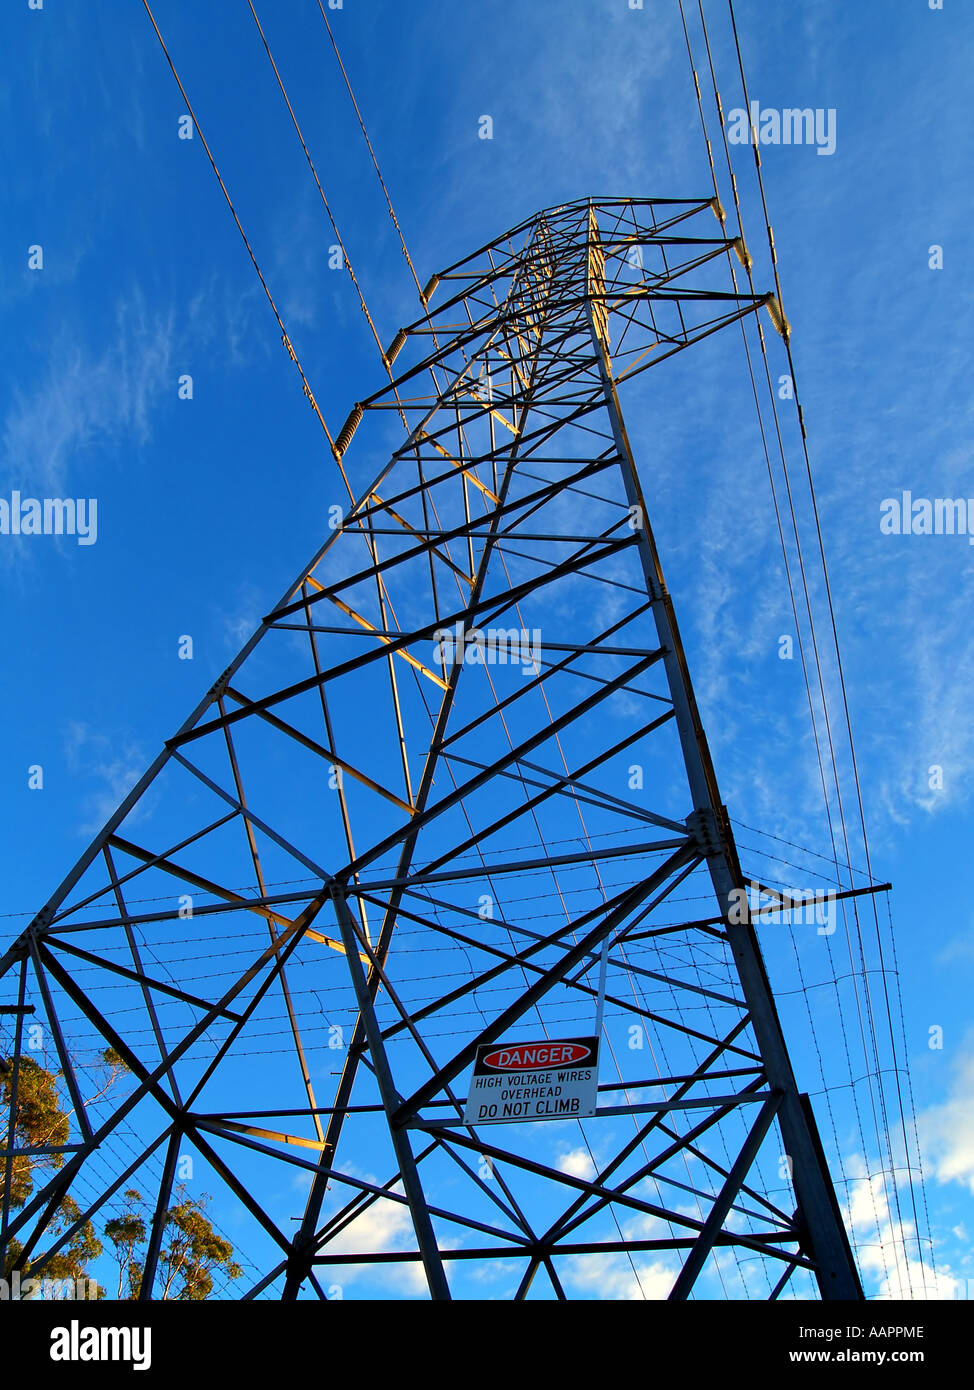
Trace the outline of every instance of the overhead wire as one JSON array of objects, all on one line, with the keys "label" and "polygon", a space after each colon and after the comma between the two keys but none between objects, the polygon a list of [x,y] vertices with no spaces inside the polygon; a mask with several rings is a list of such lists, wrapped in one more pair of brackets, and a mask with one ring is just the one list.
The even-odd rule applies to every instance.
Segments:
[{"label": "overhead wire", "polygon": [[385,355],[381,340],[350,260],[345,244],[330,206],[283,80],[259,19],[252,0],[247,1],[266,53],[276,78],[326,213],[342,254],[344,264],[359,298],[360,305],[384,362]]},{"label": "overhead wire", "polygon": [[[801,630],[770,453],[745,324],[741,319],[741,335],[769,481],[772,501],[797,639],[824,799],[831,830],[828,796]],[[754,295],[754,285],[748,258],[738,188],[723,127],[723,115],[702,4],[698,5],[710,69],[714,97],[723,138],[724,152],[738,222],[740,257],[747,271],[750,290]],[[715,164],[683,1],[678,0],[686,49],[694,85],[702,134],[707,153],[717,215],[724,220]],[[844,1177],[844,1166],[830,1092],[826,1083],[823,1056],[807,994],[805,1000],[809,1026],[826,1100],[826,1106],[840,1169]],[[735,294],[738,290],[737,275],[732,256],[728,250],[727,261]],[[804,972],[797,944],[791,936],[800,981],[804,987]],[[770,374],[763,334],[759,325],[758,332],[770,391]],[[840,1006],[840,1022],[851,1076],[851,1065]],[[782,464],[786,467],[780,429],[777,433]],[[834,833],[832,833],[833,858],[838,873]],[[859,1120],[864,1152],[866,1147]],[[829,953],[831,960],[831,942],[827,942]]]},{"label": "overhead wire", "polygon": [[[830,801],[826,785],[824,765],[817,730],[817,724],[805,656],[801,630],[785,541],[767,437],[764,426],[745,325],[742,319],[741,329],[749,375],[771,489],[772,500],[793,616],[794,616],[801,663],[824,800],[833,846],[833,859],[837,872],[839,864],[831,820]],[[791,486],[788,476],[787,459],[776,406],[763,330],[758,324],[758,333],[765,372],[765,376],[774,422],[779,455],[785,480],[789,508],[796,545],[808,620],[812,637],[816,667],[818,674],[829,745],[832,752],[832,765],[837,787],[838,773],[832,741],[831,728],[828,718],[828,708],[814,628],[814,619],[805,571],[800,537]],[[745,269],[752,295],[755,293],[751,259],[748,254],[738,185],[733,169],[724,121],[724,115],[718,87],[713,57],[702,0],[698,0],[698,11],[709,64],[713,93],[722,135],[723,150],[740,234],[736,244],[739,248],[738,255]],[[712,146],[709,138],[701,91],[693,55],[691,42],[682,0],[678,0],[686,47],[696,92],[698,109],[715,196],[715,209],[719,216],[723,216]],[[824,1085],[824,1062],[813,1018],[809,1007],[808,1013],[810,1028]],[[842,1168],[843,1162],[830,1101],[826,1087],[826,1101],[836,1146],[838,1160]],[[804,978],[802,962],[796,943],[793,938],[796,966],[803,984]],[[727,258],[736,293],[738,277],[729,250]],[[868,990],[865,973],[865,957],[860,937],[860,954],[863,973],[864,988]],[[882,1139],[878,1118],[874,1114],[877,1142],[882,1152]],[[837,996],[843,1040],[845,1041],[845,1027],[841,1004]],[[864,1020],[860,1017],[860,1031],[865,1049],[867,1036]],[[847,859],[849,855],[848,836],[844,835]],[[831,940],[825,943],[831,960]],[[879,1072],[878,1054],[877,1050],[875,1072]],[[873,1029],[874,1052],[877,1046]],[[780,297],[780,282],[776,282]],[[842,919],[846,921],[844,905]],[[839,873],[840,885],[842,880]]]},{"label": "overhead wire", "polygon": [[335,440],[330,431],[302,366],[293,349],[284,321],[259,265],[254,252],[208,144],[201,126],[171,57],[167,46],[147,0],[143,0],[143,4],[165,57],[185,103],[194,128],[199,135],[209,162],[218,182],[282,334],[282,341],[301,378],[304,392],[312,407],[325,434],[351,497],[352,491],[344,472],[340,457],[336,455]]},{"label": "overhead wire", "polygon": [[[790,483],[788,482],[787,465],[781,435],[765,346],[763,332],[759,325],[758,330],[764,362],[768,389],[776,428],[788,495],[800,566],[802,573],[804,591],[818,674],[823,711],[831,754],[832,767],[835,779],[836,793],[846,853],[846,867],[851,876],[853,871],[850,860],[850,848],[841,799],[841,791],[828,711],[828,702],[825,692],[824,681],[814,629],[814,622],[804,569],[800,536],[798,532]],[[711,71],[714,95],[723,137],[724,150],[740,231],[740,246],[746,248],[737,182],[733,172],[724,124],[722,104],[717,86],[716,77],[705,16],[703,12],[702,0],[698,0],[698,8]],[[816,519],[816,529],[818,538],[820,555],[825,566],[824,547],[818,514],[814,499],[814,491],[811,481],[810,461],[808,455],[807,438],[802,407],[796,384],[790,340],[790,331],[782,311],[781,315],[784,331],[779,326],[779,331],[784,339],[788,355],[789,365],[792,370],[791,376],[794,397],[796,401],[805,457],[806,466]],[[882,1088],[882,1069],[879,1062],[878,1049],[878,1040],[872,1015],[871,997],[869,991],[865,961],[865,951],[858,925],[858,915],[854,904],[853,911],[859,940],[861,969],[867,1009],[870,1021],[870,1028],[873,1039],[875,1055],[875,1065],[872,1073],[877,1077],[879,1085],[879,1102],[884,1118],[884,1125],[887,1135],[887,1144],[890,1145],[889,1125],[885,1117],[885,1095]],[[706,132],[706,122],[703,114],[701,94],[692,55],[686,21],[681,0],[680,6],[685,36],[696,88],[701,117],[715,191],[715,196],[719,206],[719,195],[711,147]],[[767,215],[767,203],[760,171],[760,161],[755,142],[754,151],[761,193],[770,250],[774,267],[775,281],[779,306],[782,302],[780,278],[778,271],[777,258],[770,226],[770,221]],[[901,1099],[900,1115],[907,1155],[909,1151],[905,1133],[905,1117],[902,1102],[900,1067],[896,1054],[895,1043],[893,1036],[891,1010],[887,1007],[887,1016],[894,1059],[893,1072],[898,1095]],[[804,658],[803,646],[801,636],[801,626],[798,622],[794,601],[794,591],[789,578],[789,589],[792,599],[793,612],[795,617],[803,670],[808,698],[813,731],[818,750],[815,716]],[[874,901],[873,908],[877,921],[877,943],[879,947],[881,966],[880,972],[883,976],[883,985],[884,995],[888,999],[887,971],[883,957],[881,936],[878,930],[878,909]],[[746,103],[750,109],[739,43],[735,28],[735,41],[737,49],[738,61]],[[856,767],[857,795],[864,838],[864,847],[867,851],[867,864],[869,860],[865,834],[864,817],[862,812],[861,793],[858,780],[858,771]],[[829,809],[829,798],[825,785],[820,749],[818,755],[827,815],[831,827],[831,815]],[[895,1176],[895,1163],[890,1146],[889,1149],[890,1174],[894,1183],[894,1197],[898,1205],[898,1193]],[[750,259],[745,250],[740,258],[744,264],[753,290]],[[779,516],[778,522],[787,576],[788,570],[788,561]],[[895,942],[894,944],[894,963],[893,972],[898,992],[900,988],[898,971],[895,960]],[[851,739],[851,722],[848,718],[848,701],[844,694],[844,706],[847,719],[848,731]],[[834,611],[830,603],[830,609],[833,631],[833,639],[836,643]],[[838,862],[833,834],[833,861],[838,869]],[[879,1135],[877,1122],[877,1135],[881,1152],[883,1147],[882,1137]],[[915,1216],[916,1212],[915,1204],[916,1195],[911,1186]],[[854,763],[855,761],[854,745],[849,741]],[[766,458],[768,462],[770,475],[770,458],[767,454],[767,447],[765,442]],[[795,952],[800,974],[801,972],[801,963]],[[773,475],[771,475],[772,491],[774,496],[774,486]],[[826,577],[827,592],[830,598],[830,591]],[[732,277],[734,274],[733,263],[731,263]],[[754,388],[753,371],[752,372],[752,389]],[[763,439],[765,438],[762,424],[761,429]],[[775,499],[775,510],[777,515],[777,503]],[[837,651],[837,660],[842,661]],[[868,876],[872,878],[870,866]],[[845,910],[843,906],[843,916],[845,919]],[[917,1219],[917,1228],[919,1231],[919,1223]],[[760,421],[760,407],[758,413]],[[868,1164],[868,1154],[866,1160]]]},{"label": "overhead wire", "polygon": [[[789,334],[783,334],[801,433],[803,455],[830,620],[832,641],[856,793],[859,821],[867,869],[871,873],[870,855],[861,784],[843,663],[839,641],[820,516],[811,468],[810,454]],[[906,1155],[910,1152],[906,1129],[906,1113],[886,969],[882,973],[883,995],[894,1067],[895,1086],[900,1116],[900,1127]],[[769,218],[757,139],[749,116],[749,127],[752,131],[752,145],[779,305],[783,306],[777,256]],[[727,0],[746,109],[749,114],[751,109],[733,0]],[[882,963],[884,956],[878,909],[874,898],[872,905],[877,948]],[[911,1180],[910,1191],[914,1219],[919,1238],[919,1214],[917,1209],[915,1185]],[[894,1184],[897,1211],[900,1215],[898,1186]],[[921,1272],[926,1293],[926,1270],[921,1263]],[[881,1086],[880,1095],[885,1117],[885,1094]],[[853,910],[858,923],[858,911],[854,902]],[[895,966],[895,943],[891,940]],[[911,1273],[907,1262],[908,1280]]]},{"label": "overhead wire", "polygon": [[389,214],[397,233],[402,251],[424,308],[426,304],[422,288],[411,257],[385,181],[383,176],[357,100],[325,10],[320,0],[316,0],[343,77],[348,95],[357,116],[360,128],[368,149],[376,176],[385,198]]}]

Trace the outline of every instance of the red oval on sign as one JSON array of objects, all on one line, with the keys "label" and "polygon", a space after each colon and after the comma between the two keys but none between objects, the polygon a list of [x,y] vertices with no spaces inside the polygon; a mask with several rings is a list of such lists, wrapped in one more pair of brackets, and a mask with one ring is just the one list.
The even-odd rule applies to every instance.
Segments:
[{"label": "red oval on sign", "polygon": [[545,1042],[516,1044],[498,1048],[486,1054],[481,1060],[482,1065],[501,1071],[539,1070],[580,1063],[591,1055],[592,1049],[587,1045],[575,1042],[543,1041]]}]

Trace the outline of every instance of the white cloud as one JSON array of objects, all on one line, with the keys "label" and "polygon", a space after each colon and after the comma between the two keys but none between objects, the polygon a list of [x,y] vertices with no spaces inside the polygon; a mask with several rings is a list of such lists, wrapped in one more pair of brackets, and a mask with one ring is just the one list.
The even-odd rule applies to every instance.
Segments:
[{"label": "white cloud", "polygon": [[950,1267],[943,1264],[935,1271],[931,1263],[919,1254],[914,1230],[908,1223],[899,1221],[890,1211],[889,1180],[882,1172],[869,1177],[861,1158],[856,1158],[848,1166],[850,1172],[859,1172],[860,1176],[851,1186],[845,1216],[847,1225],[850,1229],[867,1295],[878,1299],[943,1300],[961,1296],[959,1290],[966,1287],[965,1281],[952,1275]]},{"label": "white cloud", "polygon": [[574,1177],[586,1180],[592,1180],[596,1174],[595,1165],[590,1155],[586,1149],[580,1147],[571,1150],[558,1157],[556,1165],[560,1171]]},{"label": "white cloud", "polygon": [[941,1183],[960,1182],[974,1195],[974,1057],[970,1057],[958,1067],[947,1099],[922,1113],[918,1122],[929,1173]]},{"label": "white cloud", "polygon": [[662,1300],[667,1299],[677,1273],[662,1261],[633,1256],[632,1262],[624,1255],[586,1254],[568,1257],[559,1265],[559,1273],[563,1283],[571,1286],[579,1294],[601,1300]]},{"label": "white cloud", "polygon": [[[380,1198],[322,1248],[322,1253],[367,1254],[396,1250],[403,1251],[417,1249],[416,1242],[408,1205]],[[405,1297],[420,1297],[429,1290],[421,1261],[415,1260],[387,1265],[341,1265],[320,1267],[319,1278],[327,1285],[351,1283],[366,1274],[373,1284],[380,1282],[389,1292]]]},{"label": "white cloud", "polygon": [[[611,1301],[666,1300],[679,1273],[680,1264],[644,1251],[630,1255],[592,1253],[568,1257],[558,1262],[558,1271],[564,1286],[572,1288],[579,1296]],[[669,1237],[673,1233],[668,1224],[652,1214],[636,1214],[622,1224],[621,1234],[625,1240],[638,1241]]]}]

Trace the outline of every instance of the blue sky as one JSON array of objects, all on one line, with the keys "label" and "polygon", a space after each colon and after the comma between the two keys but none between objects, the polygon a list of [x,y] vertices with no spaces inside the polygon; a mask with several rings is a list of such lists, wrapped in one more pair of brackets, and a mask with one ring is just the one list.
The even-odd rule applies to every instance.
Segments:
[{"label": "blue sky", "polygon": [[[98,541],[0,536],[4,637],[2,777],[4,933],[19,930],[321,540],[329,505],[344,500],[336,471],[199,142],[176,137],[184,105],[140,6],[46,4],[37,12],[16,0],[0,17],[3,196],[0,296],[5,360],[0,379],[0,495],[97,497]],[[974,1194],[974,929],[964,875],[969,854],[974,737],[968,711],[974,664],[969,638],[974,556],[963,536],[881,535],[879,502],[888,497],[974,497],[967,376],[970,222],[962,195],[972,156],[966,96],[974,18],[959,0],[854,0],[776,7],[740,0],[736,7],[752,96],[764,106],[836,109],[836,153],[823,157],[806,145],[761,151],[830,570],[876,879],[891,879],[905,1028],[927,1178],[926,1193],[943,1293],[974,1272],[968,1252]],[[706,196],[710,186],[675,0],[497,3],[487,6],[349,1],[330,15],[421,280],[540,207],[591,194]],[[793,628],[740,352],[687,354],[624,403],[725,799],[740,823],[827,852],[798,664],[778,661],[778,638]],[[381,381],[375,349],[346,276],[327,267],[332,235],[245,3],[218,0],[204,8],[160,0],[155,14],[329,426],[337,432],[352,402]],[[382,340],[415,315],[413,290],[313,0],[260,13]],[[756,190],[744,149],[736,163],[761,286],[770,286]],[[724,5],[710,3],[724,105],[739,104]],[[874,1202],[862,1221],[864,1249],[890,1238]],[[818,1089],[810,1047],[798,1040],[796,1060],[808,1090]],[[791,985],[785,954],[768,942],[772,978]],[[361,487],[382,461],[354,459]],[[28,766],[44,767],[43,791],[28,790]],[[193,636],[194,661],[177,659],[181,635]],[[180,375],[193,375],[193,400],[177,398]],[[28,247],[43,246],[43,270],[28,269]],[[493,117],[493,140],[477,138],[481,115]],[[930,246],[943,247],[943,270],[929,268]],[[878,1293],[885,1277],[878,1262],[866,1273]],[[861,1155],[841,1136],[851,1173]]]}]

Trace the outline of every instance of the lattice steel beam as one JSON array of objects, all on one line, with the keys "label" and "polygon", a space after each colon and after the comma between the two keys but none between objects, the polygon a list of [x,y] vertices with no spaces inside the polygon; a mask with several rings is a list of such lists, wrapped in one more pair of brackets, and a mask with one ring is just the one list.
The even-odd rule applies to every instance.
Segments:
[{"label": "lattice steel beam", "polygon": [[[334,448],[342,462],[383,451],[388,460],[0,963],[50,1030],[78,1140],[16,1211],[4,1196],[3,1246],[16,1237],[38,1270],[72,1237],[48,1231],[64,1194],[78,1190],[82,1222],[133,1180],[156,1196],[144,1297],[150,1297],[168,1196],[184,1149],[249,1225],[262,1275],[239,1295],[327,1296],[315,1270],[365,1264],[373,1274],[418,1265],[435,1299],[471,1293],[470,1269],[504,1297],[567,1296],[576,1270],[651,1254],[675,1298],[691,1297],[743,1251],[737,1286],[747,1297],[778,1297],[789,1279],[832,1299],[863,1296],[809,1107],[796,1085],[754,931],[728,912],[744,881],[712,765],[619,396],[619,385],[763,307],[768,297],[727,292],[721,271],[731,249],[712,199],[602,199],[545,210],[435,277],[424,291],[426,314],[398,332],[385,355],[395,379],[354,406]],[[604,1007],[599,1111],[590,1120],[472,1127],[464,1123],[466,1076],[480,1044],[585,1033]],[[98,1096],[90,1059],[106,1043],[126,1061],[128,1082]],[[296,1230],[282,1174],[309,1181]],[[556,1151],[573,1140],[589,1158],[586,1177]],[[677,907],[677,889],[708,900],[694,919]],[[25,1051],[19,1012],[8,1064],[16,1075]],[[406,439],[389,450],[390,408],[406,423]],[[113,1141],[135,1136],[137,1160],[122,1162]],[[4,1154],[7,1193],[16,1141],[10,1124]]]}]

